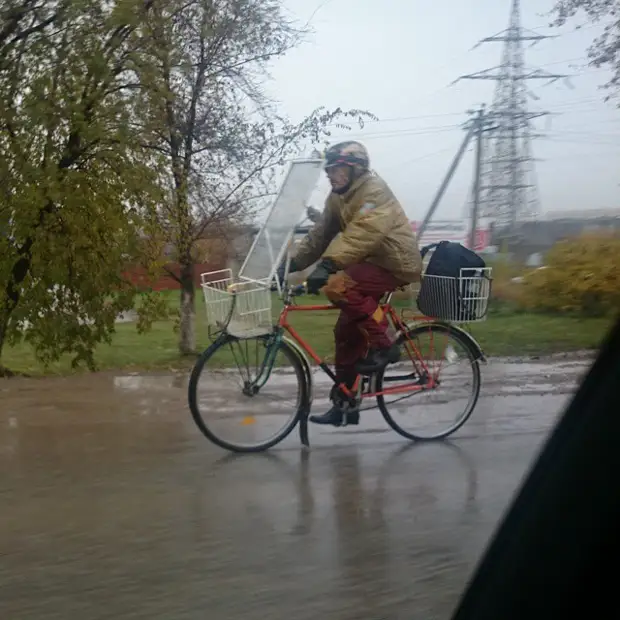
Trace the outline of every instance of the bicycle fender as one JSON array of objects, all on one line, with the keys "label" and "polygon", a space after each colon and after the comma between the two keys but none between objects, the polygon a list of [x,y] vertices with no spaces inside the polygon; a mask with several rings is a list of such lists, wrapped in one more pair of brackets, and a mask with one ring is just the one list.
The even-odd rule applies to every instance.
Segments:
[{"label": "bicycle fender", "polygon": [[487,359],[481,347],[471,334],[459,326],[451,323],[436,321],[425,321],[407,324],[407,329],[414,329],[418,327],[436,325],[449,328],[458,333],[474,356],[475,360],[487,364]]},{"label": "bicycle fender", "polygon": [[464,339],[467,343],[475,357],[476,360],[485,364],[487,363],[486,357],[480,345],[474,338],[470,333],[456,325],[452,325],[452,328],[460,334]]},{"label": "bicycle fender", "polygon": [[311,370],[311,367],[304,349],[294,340],[285,336],[281,339],[298,354],[304,370],[308,391],[308,406],[311,407],[313,399],[314,386],[313,385],[313,378]]},{"label": "bicycle fender", "polygon": [[308,422],[312,404],[313,396],[313,384],[311,367],[306,354],[302,347],[298,343],[292,339],[284,336],[282,339],[297,355],[302,365],[305,377],[307,392],[306,408],[299,422],[299,436],[303,448],[310,449]]}]

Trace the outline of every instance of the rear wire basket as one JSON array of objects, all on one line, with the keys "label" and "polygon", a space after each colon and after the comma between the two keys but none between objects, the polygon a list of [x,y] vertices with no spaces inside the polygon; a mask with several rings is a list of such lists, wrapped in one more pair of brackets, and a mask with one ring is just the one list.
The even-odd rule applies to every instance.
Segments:
[{"label": "rear wire basket", "polygon": [[459,278],[423,274],[417,300],[418,310],[426,316],[436,318],[454,323],[467,323],[484,321],[487,316],[492,281],[491,276],[492,268],[461,269]]},{"label": "rear wire basket", "polygon": [[238,281],[233,280],[231,269],[225,269],[201,274],[201,285],[204,295],[208,324],[220,331],[226,330],[231,335],[238,338],[250,338],[268,334],[273,330],[272,309],[272,296],[268,285],[262,282],[242,278]]}]

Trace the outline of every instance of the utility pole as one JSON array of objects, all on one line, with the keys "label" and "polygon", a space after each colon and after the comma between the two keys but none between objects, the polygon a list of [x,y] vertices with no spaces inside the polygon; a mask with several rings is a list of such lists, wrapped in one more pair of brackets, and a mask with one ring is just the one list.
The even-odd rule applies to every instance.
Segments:
[{"label": "utility pole", "polygon": [[476,160],[475,164],[472,203],[471,212],[471,225],[469,239],[469,249],[475,252],[476,244],[476,236],[478,225],[480,202],[480,195],[483,153],[483,137],[485,129],[485,105],[478,110],[475,121],[476,133]]},{"label": "utility pole", "polygon": [[[467,132],[444,178],[420,226],[416,231],[418,238],[422,236],[437,209],[446,190],[472,139],[476,135],[480,136],[478,137],[480,153],[482,148],[480,143],[482,139],[482,134],[487,123],[483,105],[477,112],[474,118],[470,120],[466,126]],[[477,178],[481,174],[477,172]]]}]

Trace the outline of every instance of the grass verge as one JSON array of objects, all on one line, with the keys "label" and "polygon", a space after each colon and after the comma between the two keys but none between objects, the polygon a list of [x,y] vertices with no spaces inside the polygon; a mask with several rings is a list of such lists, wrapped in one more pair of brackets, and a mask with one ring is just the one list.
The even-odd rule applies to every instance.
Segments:
[{"label": "grass verge", "polygon": [[[521,313],[493,315],[484,323],[471,325],[469,329],[488,356],[543,355],[589,349],[596,349],[611,326],[611,319],[580,319],[567,316],[551,316]],[[118,324],[112,345],[100,345],[95,356],[100,369],[145,370],[170,370],[189,369],[193,363],[194,359],[180,359],[178,351],[178,335],[173,328],[174,324],[172,320],[155,323],[150,333],[139,335],[134,324]],[[332,359],[333,354],[333,328],[337,315],[335,311],[291,314],[291,324],[319,355]],[[23,344],[5,350],[2,361],[5,366],[13,371],[34,376],[72,374],[69,358],[63,359],[46,369],[39,364],[28,346]],[[204,306],[201,299],[197,305],[196,330],[198,349],[204,349],[209,343]],[[314,304],[325,302],[314,298],[301,298],[299,303]],[[279,310],[278,301],[274,306],[274,314]],[[176,302],[176,294],[171,300],[171,304]]]}]

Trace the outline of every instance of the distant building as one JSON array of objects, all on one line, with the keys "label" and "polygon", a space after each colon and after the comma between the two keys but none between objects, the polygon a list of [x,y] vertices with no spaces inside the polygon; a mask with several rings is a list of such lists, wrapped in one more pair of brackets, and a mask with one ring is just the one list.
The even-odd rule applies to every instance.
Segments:
[{"label": "distant building", "polygon": [[620,219],[620,208],[610,208],[606,209],[593,209],[571,210],[554,210],[548,211],[543,215],[542,219],[546,221],[569,220],[587,221],[588,222],[600,220]]},{"label": "distant building", "polygon": [[527,260],[532,255],[538,253],[544,254],[559,241],[591,232],[620,232],[620,209],[594,209],[590,210],[552,211],[546,212],[540,220],[535,222],[525,222],[519,225],[510,237],[503,237],[499,234],[493,236],[493,242],[499,246],[504,248],[519,260]]}]

